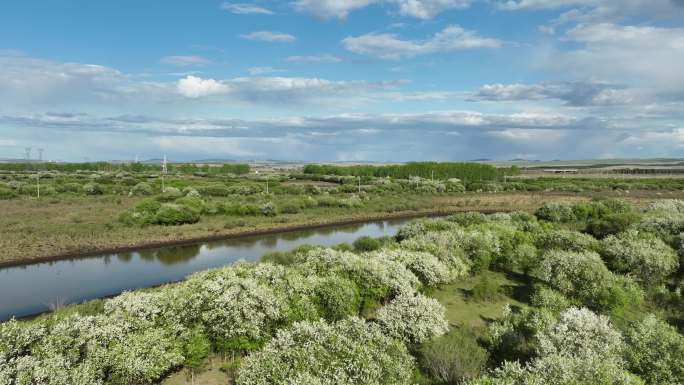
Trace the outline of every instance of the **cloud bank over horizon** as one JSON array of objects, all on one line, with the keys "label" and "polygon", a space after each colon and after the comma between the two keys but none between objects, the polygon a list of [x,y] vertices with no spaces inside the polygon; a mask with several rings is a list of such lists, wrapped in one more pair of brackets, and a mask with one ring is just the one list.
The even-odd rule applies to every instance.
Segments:
[{"label": "cloud bank over horizon", "polygon": [[[47,159],[70,161],[151,158],[166,154],[177,161],[209,158],[332,161],[383,161],[496,159],[555,159],[684,157],[684,3],[676,0],[374,0],[218,1],[209,5],[167,1],[163,17],[157,17],[158,8],[125,0],[108,10],[108,18],[93,26],[91,20],[104,6],[68,7],[75,21],[67,27],[52,18],[56,5],[40,5],[31,1],[13,4],[0,17],[0,158],[21,158],[25,147],[44,148]],[[33,30],[18,22],[31,14],[37,19]],[[140,14],[128,15],[133,6]]]}]

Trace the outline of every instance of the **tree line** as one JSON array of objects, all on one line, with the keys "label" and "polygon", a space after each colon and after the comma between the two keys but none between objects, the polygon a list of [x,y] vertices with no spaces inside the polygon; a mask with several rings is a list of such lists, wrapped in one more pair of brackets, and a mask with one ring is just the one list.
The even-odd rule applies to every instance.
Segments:
[{"label": "tree line", "polygon": [[505,176],[518,175],[521,171],[515,166],[508,168],[499,168],[489,165],[477,163],[429,162],[413,162],[408,164],[379,166],[367,165],[347,166],[325,165],[308,165],[304,167],[304,174],[351,176],[384,177],[404,178],[415,177],[445,179],[456,178],[469,181],[480,180],[498,180]]}]

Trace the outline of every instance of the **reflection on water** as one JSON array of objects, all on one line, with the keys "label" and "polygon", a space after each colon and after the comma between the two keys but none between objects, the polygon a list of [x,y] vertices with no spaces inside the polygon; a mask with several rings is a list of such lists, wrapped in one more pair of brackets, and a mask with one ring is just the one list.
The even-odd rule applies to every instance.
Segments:
[{"label": "reflection on water", "polygon": [[336,226],[277,234],[247,237],[180,246],[174,246],[76,259],[57,261],[0,269],[0,320],[34,314],[47,310],[52,303],[73,303],[116,294],[126,290],[153,286],[180,280],[192,273],[233,263],[239,260],[256,261],[263,254],[273,251],[288,251],[304,244],[330,246],[342,243],[351,243],[359,237],[393,235],[406,220],[392,220]]}]

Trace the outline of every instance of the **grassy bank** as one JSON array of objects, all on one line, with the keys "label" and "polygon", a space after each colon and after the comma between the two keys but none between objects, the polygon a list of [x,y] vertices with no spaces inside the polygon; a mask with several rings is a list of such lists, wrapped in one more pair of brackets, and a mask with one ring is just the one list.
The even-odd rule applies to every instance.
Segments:
[{"label": "grassy bank", "polygon": [[[0,264],[8,265],[50,258],[85,255],[105,251],[178,243],[186,241],[227,237],[335,223],[435,213],[447,213],[472,210],[534,210],[546,201],[575,199],[580,200],[589,199],[589,196],[547,193],[501,193],[497,194],[469,194],[435,195],[421,194],[371,195],[358,207],[321,207],[305,208],[296,213],[282,213],[275,216],[250,216],[216,215],[203,216],[198,223],[175,226],[133,226],[120,223],[119,218],[121,213],[139,204],[144,199],[140,197],[99,196],[55,197],[39,199],[17,199],[0,201]],[[633,192],[631,200],[637,204],[656,196],[652,193],[643,196]],[[273,202],[279,206],[293,197],[286,196],[274,196]],[[681,194],[669,192],[659,196],[676,196]],[[221,198],[214,198],[215,204],[223,203]]]}]

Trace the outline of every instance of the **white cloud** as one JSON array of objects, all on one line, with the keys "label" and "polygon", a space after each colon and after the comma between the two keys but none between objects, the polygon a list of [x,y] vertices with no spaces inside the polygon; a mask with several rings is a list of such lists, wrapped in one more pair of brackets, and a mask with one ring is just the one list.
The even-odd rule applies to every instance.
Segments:
[{"label": "white cloud", "polygon": [[399,84],[395,82],[340,81],[315,78],[287,77],[244,77],[225,80],[205,79],[193,76],[189,76],[178,81],[177,91],[180,95],[190,98],[196,98],[216,96],[222,96],[239,100],[257,102],[296,103],[305,100],[313,101],[347,94],[354,94],[359,95],[373,90],[389,88]]},{"label": "white cloud", "polygon": [[610,23],[601,23],[597,24],[580,24],[566,33],[565,40],[581,46],[579,48],[553,53],[546,61],[547,66],[560,72],[588,78],[596,78],[619,82],[629,79],[631,84],[658,88],[662,91],[684,91],[684,72],[681,67],[684,62],[684,28],[667,28],[644,26],[623,26]]},{"label": "white cloud", "polygon": [[182,95],[189,98],[196,98],[220,94],[226,93],[230,91],[230,87],[213,79],[204,79],[193,76],[187,76],[187,77],[178,81],[177,90]]},{"label": "white cloud", "polygon": [[343,40],[343,44],[346,49],[355,53],[387,59],[397,59],[421,55],[482,48],[498,48],[502,46],[502,42],[496,39],[481,37],[476,32],[466,30],[456,24],[447,27],[430,38],[425,40],[403,40],[395,34],[383,33],[373,33],[355,37],[348,37]]},{"label": "white cloud", "polygon": [[191,55],[193,56],[166,56],[159,61],[163,64],[177,66],[181,67],[192,66],[203,66],[207,65],[211,63],[211,61],[201,56]]},{"label": "white cloud", "polygon": [[574,21],[591,22],[612,21],[632,16],[642,17],[647,16],[662,18],[674,18],[684,15],[684,3],[680,0],[509,0],[498,2],[498,8],[511,11],[530,10],[567,9],[554,23],[559,24]]},{"label": "white cloud", "polygon": [[320,55],[294,56],[290,56],[286,58],[286,62],[303,63],[337,63],[342,61],[342,59],[334,55],[330,54],[322,54]]},{"label": "white cloud", "polygon": [[463,9],[469,7],[473,0],[295,0],[294,5],[298,11],[308,13],[323,19],[346,19],[351,12],[357,10],[376,4],[390,4],[398,6],[400,15],[426,20],[430,19],[442,12],[452,9]]},{"label": "white cloud", "polygon": [[401,15],[410,16],[423,20],[431,19],[438,14],[444,11],[452,9],[464,9],[469,7],[471,3],[471,0],[397,0]]},{"label": "white cloud", "polygon": [[6,139],[0,138],[0,147],[12,147],[17,145],[17,141],[12,139]]},{"label": "white cloud", "polygon": [[244,39],[256,41],[274,42],[291,43],[297,40],[295,36],[289,34],[277,32],[269,31],[258,31],[247,34],[240,36]]},{"label": "white cloud", "polygon": [[263,7],[258,6],[253,4],[243,3],[233,3],[225,2],[221,4],[221,9],[228,11],[235,14],[254,14],[273,15],[274,13],[268,9]]},{"label": "white cloud", "polygon": [[549,82],[534,84],[491,84],[483,86],[471,95],[470,99],[476,101],[512,101],[558,99],[572,106],[595,106],[626,105],[641,101],[646,96],[644,90],[629,89],[625,87],[603,82],[576,82]]},{"label": "white cloud", "polygon": [[312,14],[317,17],[325,19],[337,18],[338,19],[345,19],[351,11],[361,9],[379,1],[377,0],[296,0],[294,3],[295,9],[301,12],[304,12]]},{"label": "white cloud", "polygon": [[274,73],[285,72],[286,72],[286,70],[274,68],[272,67],[251,67],[247,69],[247,71],[250,75],[255,76]]}]

